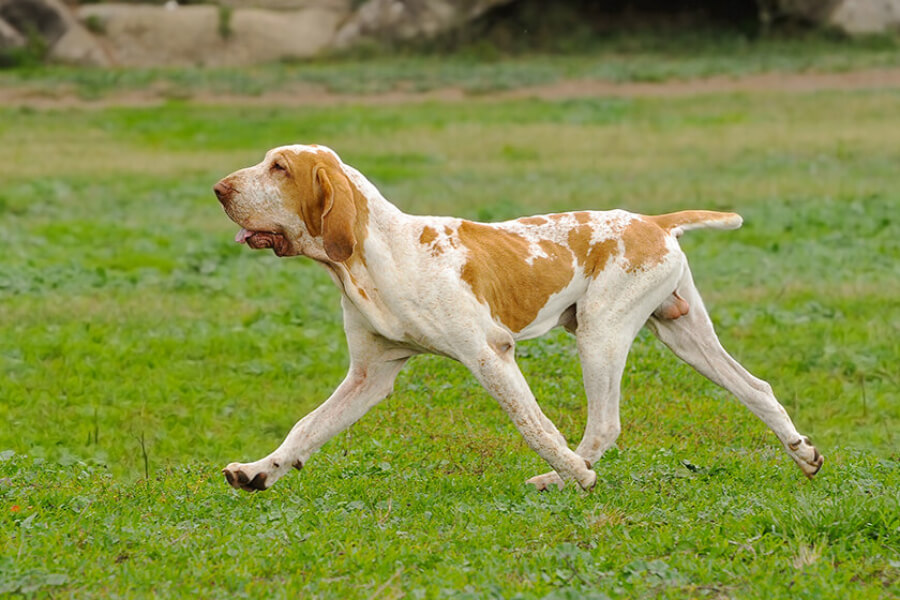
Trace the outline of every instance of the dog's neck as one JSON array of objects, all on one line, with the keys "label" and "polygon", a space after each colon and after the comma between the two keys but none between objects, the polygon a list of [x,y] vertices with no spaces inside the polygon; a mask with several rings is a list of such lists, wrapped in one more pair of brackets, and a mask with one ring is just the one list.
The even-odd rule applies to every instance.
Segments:
[{"label": "dog's neck", "polygon": [[357,213],[362,220],[364,235],[357,241],[352,255],[345,261],[337,262],[329,259],[325,256],[310,256],[326,267],[337,285],[348,299],[358,306],[367,302],[380,303],[380,293],[371,268],[372,263],[381,265],[390,260],[394,238],[402,228],[403,224],[414,217],[403,212],[385,198],[374,185],[353,167],[343,164],[343,170],[361,195],[360,203],[365,206],[357,206]]},{"label": "dog's neck", "polygon": [[356,169],[344,163],[343,169],[352,183],[359,191],[367,205],[368,220],[366,224],[370,235],[375,235],[387,233],[399,222],[409,217],[398,208],[386,199],[372,183]]}]

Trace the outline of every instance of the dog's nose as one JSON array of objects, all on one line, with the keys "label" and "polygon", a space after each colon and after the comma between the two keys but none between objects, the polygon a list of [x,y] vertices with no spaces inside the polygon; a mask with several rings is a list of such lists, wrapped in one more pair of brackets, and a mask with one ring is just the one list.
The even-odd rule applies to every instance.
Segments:
[{"label": "dog's nose", "polygon": [[219,201],[224,205],[233,191],[233,189],[225,180],[221,180],[214,186],[213,190]]}]

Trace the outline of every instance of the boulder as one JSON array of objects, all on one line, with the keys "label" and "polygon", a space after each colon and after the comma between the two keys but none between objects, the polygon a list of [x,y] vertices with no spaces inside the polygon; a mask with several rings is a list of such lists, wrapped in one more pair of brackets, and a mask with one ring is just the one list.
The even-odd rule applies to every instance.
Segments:
[{"label": "boulder", "polygon": [[252,64],[290,58],[301,58],[313,56],[328,48],[340,23],[346,17],[345,13],[321,8],[309,8],[299,11],[288,11],[278,12],[253,9],[237,10],[234,14],[234,43],[241,45],[229,55],[232,62],[236,64]]},{"label": "boulder", "polygon": [[900,30],[900,0],[777,0],[776,5],[777,13],[835,29],[851,35],[887,33]]},{"label": "boulder", "polygon": [[220,7],[209,5],[193,5],[170,8],[148,5],[112,4],[83,5],[78,12],[79,17],[99,23],[106,45],[116,63],[125,66],[149,67],[157,66],[232,66],[257,64],[287,58],[311,57],[327,47],[344,15],[342,11],[312,6],[302,10],[280,11]]},{"label": "boulder", "polygon": [[[48,55],[51,60],[82,65],[105,66],[111,65],[109,59],[102,47],[78,21],[65,4],[57,0],[0,0],[0,21],[16,32],[24,45],[25,38],[33,32],[41,37],[49,49]],[[0,38],[9,37],[3,32],[0,26]]]},{"label": "boulder", "polygon": [[405,40],[430,37],[472,20],[494,7],[510,3],[512,0],[367,0],[358,9],[340,28],[334,40],[334,46],[341,48],[346,48],[366,39],[393,40]]},{"label": "boulder", "polygon": [[51,46],[63,36],[69,27],[73,24],[73,20],[67,8],[56,0],[0,0],[0,17],[20,33],[27,36],[29,32],[33,32],[45,40],[48,46]]},{"label": "boulder", "polygon": [[113,66],[113,62],[107,52],[97,39],[93,36],[82,26],[71,26],[51,48],[49,54],[50,59],[58,62],[86,66]]},{"label": "boulder", "polygon": [[774,9],[778,14],[813,23],[821,24],[825,21],[835,7],[841,0],[777,0],[774,4]]},{"label": "boulder", "polygon": [[351,0],[218,0],[217,4],[228,6],[232,8],[254,8],[270,10],[288,11],[303,10],[312,8],[335,11],[347,15],[352,11]]},{"label": "boulder", "polygon": [[21,47],[25,45],[26,41],[24,37],[17,30],[4,20],[0,18],[0,51],[8,50]]},{"label": "boulder", "polygon": [[831,12],[826,21],[827,25],[834,27],[852,35],[873,34],[880,34],[895,31],[900,31],[900,0],[842,0]]}]

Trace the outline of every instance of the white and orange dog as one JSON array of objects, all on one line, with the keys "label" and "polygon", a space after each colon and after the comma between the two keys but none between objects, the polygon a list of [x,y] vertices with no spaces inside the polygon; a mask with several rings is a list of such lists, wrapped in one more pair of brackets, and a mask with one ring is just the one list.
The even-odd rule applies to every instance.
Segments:
[{"label": "white and orange dog", "polygon": [[[359,171],[343,163],[334,151],[321,146],[294,145],[272,149],[260,164],[234,172],[216,184],[214,190],[229,217],[242,228],[235,240],[256,249],[271,247],[278,256],[307,256],[325,267],[342,293],[344,325],[350,356],[349,373],[329,399],[295,425],[277,450],[257,462],[229,464],[223,471],[230,485],[245,490],[266,490],[292,467],[301,468],[319,447],[355,422],[392,391],[394,379],[410,357],[424,352],[446,356],[462,362],[505,410],[530,447],[554,469],[527,481],[542,490],[572,479],[587,490],[596,483],[592,465],[620,434],[619,402],[620,382],[631,343],[644,324],[681,359],[733,394],[772,430],[807,477],[818,473],[824,458],[796,428],[767,383],[746,372],[720,345],[677,239],[682,232],[698,228],[735,229],[743,222],[738,214],[695,210],[649,217],[620,210],[576,212],[529,217],[486,225],[457,218],[407,215],[387,201]],[[587,423],[582,441],[574,451],[540,408],[515,361],[516,341],[537,337],[560,325],[576,335],[588,404]]]}]

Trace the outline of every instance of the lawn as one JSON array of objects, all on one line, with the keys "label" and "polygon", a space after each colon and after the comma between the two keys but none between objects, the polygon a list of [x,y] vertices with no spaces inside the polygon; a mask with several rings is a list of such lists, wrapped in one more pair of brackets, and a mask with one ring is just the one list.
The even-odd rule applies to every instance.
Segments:
[{"label": "lawn", "polygon": [[[176,101],[157,108],[0,109],[0,475],[0,595],[45,597],[600,598],[610,597],[873,598],[900,597],[900,348],[899,91],[756,92],[672,98],[493,101],[301,108],[211,107]],[[622,207],[648,213],[694,208],[737,210],[746,220],[738,232],[691,232],[681,239],[723,342],[750,370],[769,381],[797,424],[827,457],[817,479],[807,482],[768,430],[734,399],[684,365],[644,331],[631,352],[623,386],[623,431],[616,448],[595,465],[599,483],[589,495],[572,489],[538,495],[523,480],[547,470],[491,399],[458,364],[437,357],[415,357],[400,376],[394,395],[268,492],[250,495],[233,491],[219,474],[225,463],[258,459],[275,447],[294,422],[321,402],[341,380],[347,364],[337,292],[324,271],[302,258],[282,259],[233,244],[235,228],[210,192],[218,177],[259,160],[267,147],[296,141],[326,143],[365,173],[403,210],[491,220],[566,209]],[[572,442],[578,440],[586,411],[572,337],[556,332],[518,347],[519,360],[543,408]]]}]

